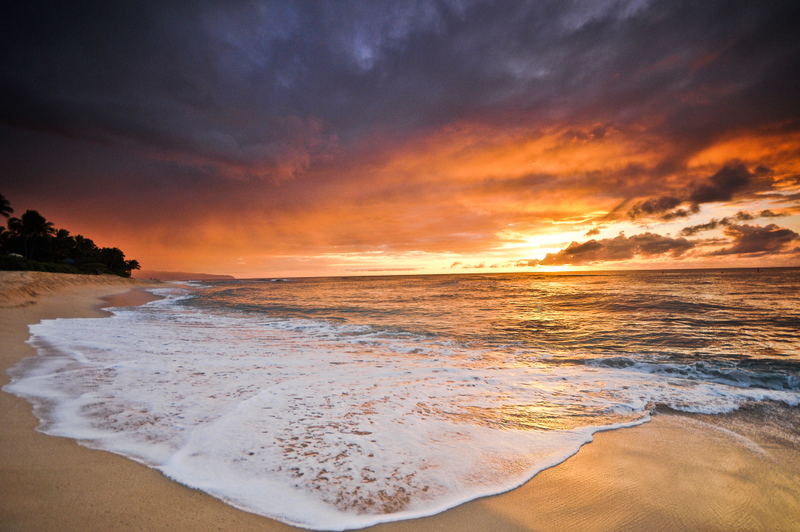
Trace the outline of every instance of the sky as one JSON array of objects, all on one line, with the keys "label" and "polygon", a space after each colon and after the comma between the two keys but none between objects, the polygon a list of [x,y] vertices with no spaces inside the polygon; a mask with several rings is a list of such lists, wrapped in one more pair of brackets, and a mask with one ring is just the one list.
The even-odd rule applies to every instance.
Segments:
[{"label": "sky", "polygon": [[18,215],[33,208],[59,227],[121,249],[145,269],[229,274],[238,277],[542,271],[608,269],[800,266],[800,25],[799,1],[627,1],[179,2],[138,0],[134,2],[13,2],[0,8],[0,189]]}]

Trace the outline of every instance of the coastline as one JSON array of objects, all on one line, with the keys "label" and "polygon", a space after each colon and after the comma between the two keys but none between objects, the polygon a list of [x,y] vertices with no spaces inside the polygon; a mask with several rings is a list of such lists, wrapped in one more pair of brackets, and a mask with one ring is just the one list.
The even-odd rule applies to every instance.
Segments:
[{"label": "coastline", "polygon": [[[617,530],[621,529],[796,530],[800,519],[800,447],[775,432],[761,432],[757,420],[748,421],[748,412],[726,416],[705,417],[661,412],[645,425],[595,434],[595,441],[565,462],[541,473],[521,487],[504,494],[475,500],[431,517],[378,525],[367,530],[384,531],[441,530]],[[0,530],[301,530],[270,519],[240,511],[212,497],[169,480],[158,471],[118,455],[82,447],[73,440],[45,435],[34,430],[38,424],[29,402],[2,391],[0,403]],[[6,371],[20,359],[37,354],[27,343],[29,324],[59,317],[103,317],[102,306],[141,304],[148,298],[140,289],[154,284],[130,279],[0,271],[0,387],[10,381]]]}]

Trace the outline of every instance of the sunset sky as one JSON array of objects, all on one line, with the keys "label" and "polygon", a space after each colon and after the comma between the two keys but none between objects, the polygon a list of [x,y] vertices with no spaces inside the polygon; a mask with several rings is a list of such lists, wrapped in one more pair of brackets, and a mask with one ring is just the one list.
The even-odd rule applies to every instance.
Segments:
[{"label": "sunset sky", "polygon": [[560,1],[529,2],[77,2],[18,2],[0,9],[0,190],[18,215],[34,208],[59,227],[91,238],[100,246],[117,246],[147,269],[231,274],[238,277],[523,271],[800,265],[800,1]]}]

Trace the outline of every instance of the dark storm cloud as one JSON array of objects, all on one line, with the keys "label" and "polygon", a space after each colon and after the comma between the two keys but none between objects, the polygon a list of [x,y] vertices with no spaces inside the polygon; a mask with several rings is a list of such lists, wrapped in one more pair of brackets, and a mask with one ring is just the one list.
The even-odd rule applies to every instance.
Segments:
[{"label": "dark storm cloud", "polygon": [[[730,163],[725,165],[709,177],[694,184],[690,193],[684,197],[663,196],[649,199],[636,203],[627,213],[630,219],[647,218],[656,217],[665,221],[687,217],[691,214],[697,214],[700,210],[700,205],[709,203],[730,201],[740,194],[751,192],[770,190],[772,184],[770,179],[760,181],[759,176],[769,175],[769,171],[760,166],[752,173],[743,163]],[[687,206],[678,208],[682,203]]]},{"label": "dark storm cloud", "polygon": [[699,205],[693,204],[687,209],[676,209],[672,211],[662,214],[660,218],[665,221],[669,221],[675,219],[686,218],[692,214],[695,214],[699,212]]},{"label": "dark storm cloud", "polygon": [[[723,222],[712,218],[710,222],[703,224],[699,224],[683,228],[680,233],[681,236],[694,236],[701,232],[717,229]],[[728,220],[726,218],[722,220]]]},{"label": "dark storm cloud", "polygon": [[749,185],[753,176],[749,170],[742,164],[737,164],[724,167],[710,177],[707,182],[699,185],[690,195],[688,199],[695,204],[699,204],[715,202],[728,201],[732,199],[735,193],[743,189]]},{"label": "dark storm cloud", "polygon": [[669,196],[663,196],[656,198],[651,198],[636,204],[629,210],[628,215],[632,220],[643,216],[650,216],[655,214],[662,215],[666,213],[681,204],[683,200]]},{"label": "dark storm cloud", "polygon": [[733,239],[733,245],[708,254],[712,256],[737,255],[753,255],[776,254],[786,250],[789,244],[800,239],[800,235],[789,229],[780,227],[775,224],[770,224],[764,227],[744,224],[740,225],[731,225],[723,229],[723,234]]},{"label": "dark storm cloud", "polygon": [[545,266],[584,265],[612,261],[617,261],[668,255],[678,257],[695,246],[695,243],[682,238],[671,238],[648,232],[630,237],[621,234],[617,237],[598,240],[590,240],[583,243],[573,242],[567,247],[556,253],[548,253],[543,259],[535,260],[520,261],[517,266],[534,266],[538,265]]},{"label": "dark storm cloud", "polygon": [[[3,95],[0,119],[11,126],[158,152],[171,157],[188,157],[200,165],[210,161],[232,168],[266,166],[269,172],[291,173],[307,167],[310,156],[334,142],[314,116],[299,116],[290,112],[277,112],[263,102],[270,101],[267,84],[260,85],[261,95],[255,93],[256,84],[247,78],[256,73],[261,60],[270,53],[267,37],[261,49],[247,50],[225,37],[255,30],[246,20],[247,8],[233,6],[231,14],[239,18],[235,28],[225,28],[227,14],[209,4],[198,3],[182,9],[162,3],[72,3],[17,3],[2,19],[4,40],[0,86]],[[265,21],[263,33],[281,36],[281,30],[271,31],[279,21]]]},{"label": "dark storm cloud", "polygon": [[736,222],[749,221],[761,218],[775,218],[787,215],[783,213],[776,213],[767,209],[757,213],[753,213],[742,211],[737,212],[734,216],[722,218],[721,220],[713,219],[708,223],[685,227],[681,230],[680,235],[685,237],[694,236],[701,232],[712,230],[722,227],[734,226]]},{"label": "dark storm cloud", "polygon": [[[796,3],[700,2],[653,3],[633,0],[608,2],[354,2],[342,3],[268,2],[234,3],[104,2],[91,3],[37,2],[15,3],[2,12],[2,119],[5,124],[108,142],[132,142],[228,163],[292,166],[301,171],[339,140],[347,141],[387,127],[397,133],[412,127],[439,125],[466,118],[561,120],[579,115],[624,122],[650,115],[655,108],[671,117],[694,116],[694,135],[713,136],[719,111],[746,99],[763,116],[797,116],[797,98],[775,98],[797,88],[796,75],[784,67],[798,63],[797,28],[790,23],[800,12]],[[725,113],[725,130],[737,120],[751,121],[750,113]],[[720,194],[716,188],[695,191],[698,204]],[[600,126],[587,134],[601,139],[606,129]]]}]

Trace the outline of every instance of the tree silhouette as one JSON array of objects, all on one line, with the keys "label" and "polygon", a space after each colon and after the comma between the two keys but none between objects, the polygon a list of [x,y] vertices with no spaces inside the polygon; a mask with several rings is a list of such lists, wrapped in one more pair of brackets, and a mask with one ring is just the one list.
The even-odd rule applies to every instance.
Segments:
[{"label": "tree silhouette", "polygon": [[130,277],[131,271],[141,269],[137,260],[125,260],[125,255],[120,249],[113,247],[99,248],[92,240],[81,235],[72,236],[67,229],[56,230],[51,222],[35,210],[28,210],[20,217],[7,217],[13,210],[4,196],[0,195],[0,215],[8,218],[7,227],[0,226],[0,270],[28,270],[70,273],[111,273],[121,276]]},{"label": "tree silhouette", "polygon": [[76,235],[74,238],[75,244],[74,249],[76,253],[80,255],[87,256],[92,254],[97,251],[97,247],[91,239],[87,238],[82,235]]},{"label": "tree silhouette", "polygon": [[[37,241],[43,238],[51,236],[56,233],[52,222],[48,222],[41,214],[34,210],[28,210],[19,218],[10,218],[8,221],[8,228],[24,239],[25,258],[31,259],[34,253]],[[28,242],[32,240],[32,244],[30,254],[28,252]]]},{"label": "tree silhouette", "polygon": [[99,262],[106,265],[107,268],[113,271],[124,271],[125,267],[125,257],[123,252],[117,248],[110,248],[104,247],[99,250]]},{"label": "tree silhouette", "polygon": [[6,218],[9,218],[9,215],[15,211],[11,207],[9,201],[0,193],[0,215]]},{"label": "tree silhouette", "polygon": [[70,258],[70,252],[75,246],[75,241],[68,230],[64,229],[59,229],[53,237],[52,242],[50,242],[50,261],[55,262],[57,258],[63,261],[65,259]]},{"label": "tree silhouette", "polygon": [[137,260],[134,259],[125,261],[125,270],[127,274],[126,276],[130,276],[132,271],[134,270],[138,270],[140,269],[140,265]]}]

